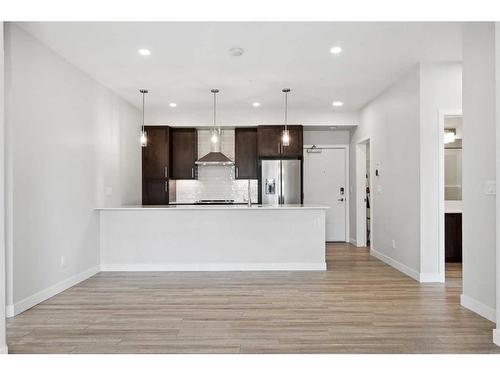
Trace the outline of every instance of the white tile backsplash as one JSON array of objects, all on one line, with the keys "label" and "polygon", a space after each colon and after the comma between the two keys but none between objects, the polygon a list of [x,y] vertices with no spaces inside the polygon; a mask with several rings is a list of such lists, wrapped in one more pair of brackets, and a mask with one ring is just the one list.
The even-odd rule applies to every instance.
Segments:
[{"label": "white tile backsplash", "polygon": [[[235,166],[198,166],[198,180],[176,180],[176,203],[192,203],[201,199],[232,199],[236,202],[244,202],[247,198],[248,180],[235,180]],[[223,130],[221,140],[221,152],[234,161],[234,130]],[[210,130],[198,130],[198,159],[211,151]],[[257,202],[258,187],[257,180],[251,180],[251,190],[252,202]]]}]

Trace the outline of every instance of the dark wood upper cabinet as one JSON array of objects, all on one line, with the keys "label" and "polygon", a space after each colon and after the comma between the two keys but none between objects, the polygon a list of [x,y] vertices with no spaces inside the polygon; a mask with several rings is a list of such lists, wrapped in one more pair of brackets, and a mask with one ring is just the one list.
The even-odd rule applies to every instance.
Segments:
[{"label": "dark wood upper cabinet", "polygon": [[157,205],[168,204],[168,174],[169,152],[169,126],[146,126],[145,128],[147,135],[147,146],[142,148],[142,204],[147,205]]},{"label": "dark wood upper cabinet", "polygon": [[258,179],[258,166],[257,143],[257,128],[235,128],[235,179]]},{"label": "dark wood upper cabinet", "polygon": [[275,157],[281,155],[281,145],[282,127],[273,125],[259,125],[257,132],[257,138],[258,146],[257,144],[258,154],[259,157]]},{"label": "dark wood upper cabinet", "polygon": [[197,130],[194,128],[170,128],[170,164],[169,173],[171,179],[197,179],[197,169],[195,163],[197,159]]},{"label": "dark wood upper cabinet", "polygon": [[282,146],[282,133],[285,126],[277,125],[260,125],[257,130],[258,156],[261,157],[302,157],[303,153],[303,129],[302,125],[289,125],[288,128],[290,132],[290,146]]},{"label": "dark wood upper cabinet", "polygon": [[291,125],[288,126],[290,138],[289,146],[282,146],[281,150],[283,156],[292,157],[303,157],[303,125]]}]

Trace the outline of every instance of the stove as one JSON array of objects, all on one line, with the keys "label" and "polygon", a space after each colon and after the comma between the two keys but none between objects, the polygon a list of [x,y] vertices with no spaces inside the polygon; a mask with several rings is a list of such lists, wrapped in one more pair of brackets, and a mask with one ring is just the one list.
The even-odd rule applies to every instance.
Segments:
[{"label": "stove", "polygon": [[235,204],[235,202],[233,199],[229,200],[223,199],[203,199],[195,202],[194,204],[205,205],[222,205]]}]

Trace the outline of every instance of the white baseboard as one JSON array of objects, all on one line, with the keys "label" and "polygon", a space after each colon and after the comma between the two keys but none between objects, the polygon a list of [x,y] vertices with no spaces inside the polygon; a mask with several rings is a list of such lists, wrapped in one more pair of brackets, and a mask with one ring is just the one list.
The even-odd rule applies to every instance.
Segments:
[{"label": "white baseboard", "polygon": [[460,302],[462,306],[487,319],[493,322],[497,321],[496,320],[496,310],[468,296],[461,294],[460,298]]},{"label": "white baseboard", "polygon": [[11,305],[7,305],[6,312],[7,317],[12,317],[30,308],[79,283],[94,275],[100,271],[100,266],[95,266],[60,282]]},{"label": "white baseboard", "polygon": [[494,329],[493,332],[493,343],[494,343],[499,346],[500,346],[500,329]]},{"label": "white baseboard", "polygon": [[352,238],[350,238],[350,243],[354,245],[355,246],[357,246],[357,242],[356,239]]},{"label": "white baseboard", "polygon": [[326,262],[319,262],[317,263],[206,263],[160,264],[105,264],[101,266],[101,271],[121,271],[130,272],[153,271],[291,271],[321,271],[326,270]]},{"label": "white baseboard", "polygon": [[420,273],[419,277],[419,281],[422,283],[445,283],[445,276],[439,273]]},{"label": "white baseboard", "polygon": [[8,354],[8,348],[7,346],[4,346],[0,347],[0,354]]},{"label": "white baseboard", "polygon": [[392,258],[381,253],[371,248],[370,253],[370,254],[385,263],[395,268],[401,272],[414,279],[420,282],[420,273],[415,270],[397,261]]}]

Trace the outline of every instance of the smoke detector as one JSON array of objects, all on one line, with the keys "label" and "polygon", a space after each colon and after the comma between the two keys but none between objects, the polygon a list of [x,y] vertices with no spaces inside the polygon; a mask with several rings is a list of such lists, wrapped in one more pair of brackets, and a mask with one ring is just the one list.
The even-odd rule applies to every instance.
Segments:
[{"label": "smoke detector", "polygon": [[233,47],[235,48],[230,48],[229,51],[228,51],[231,56],[238,57],[243,55],[244,51],[243,49],[238,47]]}]

